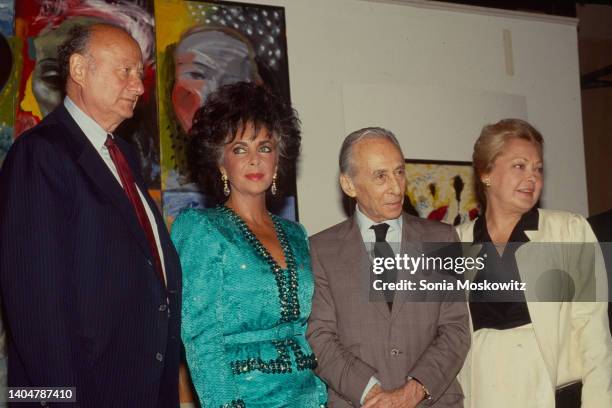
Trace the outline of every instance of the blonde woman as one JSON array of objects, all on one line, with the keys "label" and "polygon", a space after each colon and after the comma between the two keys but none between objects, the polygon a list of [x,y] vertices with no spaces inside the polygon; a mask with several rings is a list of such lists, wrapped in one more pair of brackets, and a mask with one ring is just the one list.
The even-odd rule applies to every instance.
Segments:
[{"label": "blonde woman", "polygon": [[[513,281],[525,283],[526,292],[517,291],[500,303],[499,293],[469,292],[469,302],[472,327],[472,348],[460,376],[466,399],[465,407],[555,407],[555,397],[564,386],[573,385],[577,389],[582,381],[582,407],[612,407],[612,345],[606,313],[607,304],[593,301],[604,298],[606,293],[575,301],[576,297],[546,302],[536,301],[535,292],[558,286],[563,282],[572,287],[574,295],[587,293],[585,287],[595,281],[594,269],[600,271],[600,254],[593,244],[596,239],[586,220],[579,215],[566,212],[538,209],[537,205],[543,186],[543,140],[541,134],[527,122],[516,119],[507,119],[484,127],[474,147],[473,161],[478,193],[483,209],[481,217],[457,228],[461,241],[478,245],[481,256],[487,256],[486,280]],[[590,252],[590,268],[576,268],[572,256],[556,256],[550,248],[577,249],[582,253]],[[606,290],[605,274],[600,274],[591,290]],[[546,259],[555,268],[539,268],[537,260]],[[482,281],[485,276],[478,273],[473,279]],[[537,243],[566,243],[566,246],[543,244]]]}]

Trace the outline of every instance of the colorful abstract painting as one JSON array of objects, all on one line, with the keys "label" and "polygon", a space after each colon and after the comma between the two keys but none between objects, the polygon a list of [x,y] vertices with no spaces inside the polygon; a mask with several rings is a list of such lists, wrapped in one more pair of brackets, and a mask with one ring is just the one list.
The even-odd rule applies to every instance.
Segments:
[{"label": "colorful abstract painting", "polygon": [[474,185],[473,170],[470,162],[447,161],[413,160],[407,159],[405,165],[407,186],[406,191],[405,210],[423,218],[444,222],[451,225],[458,225],[464,222],[475,219],[478,215],[478,205]]},{"label": "colorful abstract painting", "polygon": [[141,48],[145,65],[145,92],[138,104],[132,120],[124,122],[114,133],[129,140],[135,147],[140,161],[142,173],[149,187],[159,189],[160,183],[159,150],[155,80],[155,44],[152,5],[151,0],[121,0],[110,2],[102,0],[47,0],[43,1],[18,1],[15,8],[16,30],[15,34],[20,40],[20,52],[17,58],[21,64],[16,121],[14,128],[16,137],[36,124],[63,100],[63,89],[59,75],[57,61],[57,49],[66,37],[71,27],[80,24],[90,24],[96,22],[108,22],[124,28],[137,40]]},{"label": "colorful abstract painting", "polygon": [[14,0],[0,0],[0,107],[0,166],[14,138],[15,102],[20,70],[20,59],[15,57],[19,55],[18,41],[14,38]]},{"label": "colorful abstract painting", "polygon": [[[249,81],[265,84],[280,96],[289,100],[289,88],[284,9],[279,7],[223,2],[155,0],[157,59],[158,66],[157,89],[159,97],[159,117],[162,185],[164,214],[170,221],[184,207],[205,207],[207,203],[206,197],[190,176],[185,153],[192,120],[196,110],[202,106],[210,93],[223,85],[243,81]],[[279,205],[275,212],[289,219],[297,219],[295,192],[295,172],[283,188],[290,196]]]}]

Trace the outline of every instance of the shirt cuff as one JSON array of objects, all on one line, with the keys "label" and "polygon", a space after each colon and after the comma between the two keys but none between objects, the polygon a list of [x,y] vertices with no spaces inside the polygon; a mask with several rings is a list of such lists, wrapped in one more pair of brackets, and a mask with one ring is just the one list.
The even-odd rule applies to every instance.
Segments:
[{"label": "shirt cuff", "polygon": [[363,392],[360,400],[360,404],[363,405],[366,397],[370,390],[376,385],[380,385],[380,383],[377,379],[376,377],[372,376],[366,386]]}]

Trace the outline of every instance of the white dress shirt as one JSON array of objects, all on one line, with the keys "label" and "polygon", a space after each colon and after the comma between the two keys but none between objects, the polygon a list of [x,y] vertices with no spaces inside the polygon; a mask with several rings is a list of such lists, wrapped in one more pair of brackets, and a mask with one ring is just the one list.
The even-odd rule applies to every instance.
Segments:
[{"label": "white dress shirt", "polygon": [[389,225],[386,237],[386,241],[390,244],[396,256],[399,252],[399,243],[401,243],[402,229],[402,215],[396,219],[389,220],[379,223],[374,222],[359,209],[359,205],[357,205],[355,213],[356,219],[362,238],[369,250],[376,241],[376,238],[374,230],[370,228],[375,225],[385,223]]},{"label": "white dress shirt", "polygon": [[[109,133],[102,128],[99,124],[81,110],[67,95],[64,100],[64,105],[72,117],[103,160],[119,184],[121,185],[121,181],[115,165],[110,156],[108,149],[104,144]],[[166,281],[166,274],[165,269],[164,256],[160,242],[157,224],[153,213],[146,200],[140,188],[136,185],[137,190],[152,228],[162,267],[164,278]]]}]

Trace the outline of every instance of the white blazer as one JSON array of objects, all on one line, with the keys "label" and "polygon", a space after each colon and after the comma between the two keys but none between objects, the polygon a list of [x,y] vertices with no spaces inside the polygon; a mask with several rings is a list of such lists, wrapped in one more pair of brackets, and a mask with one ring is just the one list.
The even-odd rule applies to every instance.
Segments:
[{"label": "white blazer", "polygon": [[[604,263],[599,247],[595,245],[595,257],[590,257],[595,273],[596,282],[589,278],[585,283],[578,267],[570,266],[559,269],[570,272],[578,292],[582,283],[591,285],[590,289],[596,289],[596,302],[536,302],[528,300],[535,298],[536,283],[543,271],[560,268],[558,264],[573,262],[568,256],[552,260],[558,265],[550,265],[551,257],[548,257],[548,268],[542,266],[537,252],[543,247],[526,243],[516,251],[516,260],[521,280],[527,284],[526,299],[537,341],[551,381],[551,390],[563,385],[582,380],[582,408],[612,408],[612,337],[610,336],[607,312],[607,283]],[[584,217],[568,212],[539,209],[538,230],[524,231],[531,243],[544,243],[548,242],[563,243],[597,242],[595,235]],[[473,242],[473,232],[475,220],[456,227],[461,242]],[[467,357],[459,379],[465,393],[471,389],[470,383],[471,352]]]}]

